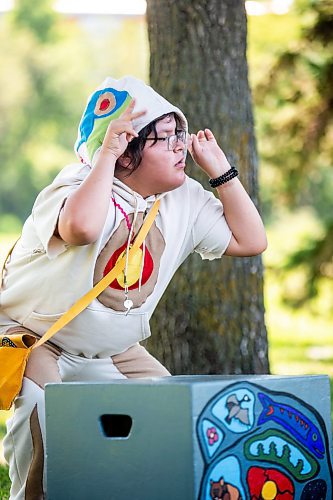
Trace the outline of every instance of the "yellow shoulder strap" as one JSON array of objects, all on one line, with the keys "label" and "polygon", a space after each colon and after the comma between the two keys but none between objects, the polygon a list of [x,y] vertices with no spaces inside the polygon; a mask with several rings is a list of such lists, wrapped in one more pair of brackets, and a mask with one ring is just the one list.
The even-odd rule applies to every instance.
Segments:
[{"label": "yellow shoulder strap", "polygon": [[[118,261],[114,267],[110,270],[108,274],[101,279],[92,289],[83,296],[62,316],[51,326],[32,348],[36,348],[44,343],[48,340],[72,320],[81,312],[117,277],[125,267],[126,256]],[[128,255],[128,261],[130,262],[137,251],[140,247],[146,237],[153,222],[159,210],[160,200],[156,200],[148,214],[140,230]]]}]

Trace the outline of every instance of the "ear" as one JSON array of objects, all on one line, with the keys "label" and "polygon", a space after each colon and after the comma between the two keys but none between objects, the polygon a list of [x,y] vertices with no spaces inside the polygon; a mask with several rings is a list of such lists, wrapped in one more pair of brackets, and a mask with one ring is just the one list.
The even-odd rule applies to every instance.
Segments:
[{"label": "ear", "polygon": [[124,169],[130,169],[131,167],[131,159],[129,155],[125,155],[124,153],[118,158],[117,162],[117,166],[118,166]]}]

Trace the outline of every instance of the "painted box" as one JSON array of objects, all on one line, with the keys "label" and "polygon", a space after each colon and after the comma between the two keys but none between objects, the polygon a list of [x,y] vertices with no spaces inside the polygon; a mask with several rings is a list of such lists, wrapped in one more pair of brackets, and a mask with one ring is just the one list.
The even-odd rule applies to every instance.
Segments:
[{"label": "painted box", "polygon": [[325,376],[248,376],[180,376],[160,379],[116,380],[111,383],[77,383],[49,384],[46,388],[46,436],[48,500],[70,499],[75,500],[93,499],[176,500],[332,500],[332,486],[330,395],[329,379]]}]

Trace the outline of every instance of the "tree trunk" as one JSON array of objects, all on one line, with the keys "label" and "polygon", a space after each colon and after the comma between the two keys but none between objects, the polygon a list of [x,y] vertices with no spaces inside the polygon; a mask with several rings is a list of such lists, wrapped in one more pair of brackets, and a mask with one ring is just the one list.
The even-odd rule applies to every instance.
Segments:
[{"label": "tree trunk", "polygon": [[[188,117],[190,130],[194,132],[205,127],[211,128],[231,163],[239,168],[241,181],[254,201],[258,206],[258,163],[254,133],[251,97],[249,88],[246,55],[246,42],[247,30],[245,9],[243,0],[207,0],[198,2],[191,0],[148,0],[147,10],[148,30],[151,56],[150,63],[150,80],[153,87],[172,102],[180,107]],[[173,374],[254,373],[268,373],[269,368],[266,330],[264,320],[263,289],[263,269],[261,257],[241,258],[224,257],[210,262],[201,260],[195,253],[186,261],[173,279],[152,318],[153,335],[148,343],[148,349],[164,363]],[[205,186],[209,187],[207,176],[189,161],[187,172]]]}]

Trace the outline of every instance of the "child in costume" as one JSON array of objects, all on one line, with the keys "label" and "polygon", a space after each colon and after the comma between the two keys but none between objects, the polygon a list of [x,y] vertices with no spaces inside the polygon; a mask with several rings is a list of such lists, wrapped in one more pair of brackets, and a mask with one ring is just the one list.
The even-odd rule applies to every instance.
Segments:
[{"label": "child in costume", "polygon": [[[144,83],[132,77],[117,80],[108,77],[89,99],[79,127],[79,134],[75,147],[81,162],[65,167],[50,185],[39,194],[6,266],[1,291],[0,332],[9,335],[27,330],[41,337],[51,325],[114,266],[121,255],[127,256],[132,243],[154,201],[161,199],[159,212],[140,250],[131,263],[126,262],[124,270],[85,310],[44,345],[32,351],[26,370],[21,393],[16,399],[14,415],[8,422],[3,448],[10,468],[11,500],[43,498],[45,487],[43,483],[45,428],[44,405],[44,384],[50,382],[73,381],[108,381],[116,378],[168,376],[169,372],[139,344],[150,335],[149,319],[176,270],[190,253],[196,251],[205,259],[220,258],[223,254],[245,256],[261,253],[266,247],[266,238],[261,218],[237,177],[237,170],[231,167],[209,128],[189,135],[184,114]],[[218,192],[218,198],[184,173],[187,147],[196,163],[203,169]]]}]

